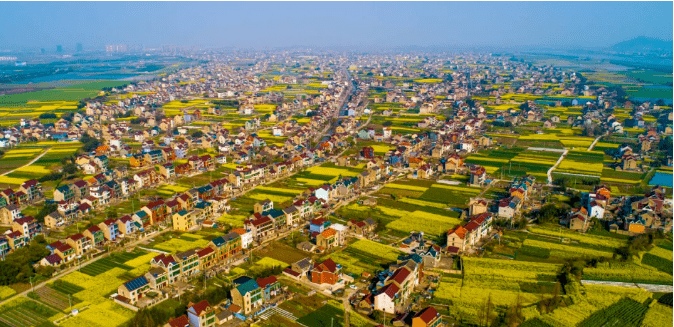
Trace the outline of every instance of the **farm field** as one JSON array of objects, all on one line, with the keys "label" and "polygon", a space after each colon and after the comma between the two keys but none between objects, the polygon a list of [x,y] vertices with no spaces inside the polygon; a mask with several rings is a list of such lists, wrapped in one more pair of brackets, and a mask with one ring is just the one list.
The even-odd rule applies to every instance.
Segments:
[{"label": "farm field", "polygon": [[0,325],[5,326],[39,326],[43,324],[48,324],[53,318],[59,314],[56,310],[49,308],[49,307],[23,297],[12,299],[12,300],[0,307]]},{"label": "farm field", "polygon": [[490,296],[495,305],[509,306],[516,302],[518,295],[524,306],[537,302],[539,298],[539,292],[545,292],[552,289],[559,266],[555,264],[523,262],[481,258],[467,258],[463,258],[464,272],[463,276],[457,275],[443,275],[440,285],[434,295],[434,301],[441,303],[451,303],[453,309],[467,321],[476,322],[479,307]]},{"label": "farm field", "polygon": [[556,174],[560,172],[565,173],[589,175],[600,177],[604,169],[603,163],[604,157],[604,153],[599,151],[571,150],[562,161],[555,171]]},{"label": "farm field", "polygon": [[399,255],[404,253],[390,246],[363,239],[355,242],[349,245],[343,250],[339,250],[328,255],[325,259],[329,258],[337,263],[342,265],[345,272],[357,274],[359,275],[365,271],[373,273],[377,270],[381,270],[384,266],[396,261]]}]

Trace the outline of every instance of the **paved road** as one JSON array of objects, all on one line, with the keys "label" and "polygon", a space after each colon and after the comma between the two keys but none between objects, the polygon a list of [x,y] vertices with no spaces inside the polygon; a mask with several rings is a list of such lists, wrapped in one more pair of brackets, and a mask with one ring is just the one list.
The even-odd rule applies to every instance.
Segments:
[{"label": "paved road", "polygon": [[28,163],[20,167],[18,167],[14,169],[1,174],[0,175],[0,176],[4,176],[13,172],[23,167],[29,166],[38,160],[48,152],[52,147],[50,147],[48,148],[38,156]]},{"label": "paved road", "polygon": [[599,135],[601,136],[598,136],[588,148],[587,151],[591,151],[594,147],[601,137],[603,137],[603,135]]},{"label": "paved road", "polygon": [[674,288],[672,285],[647,284],[632,283],[622,282],[600,281],[592,280],[581,280],[582,284],[599,285],[605,285],[621,287],[630,288],[641,288],[650,292],[673,292]]},{"label": "paved road", "polygon": [[556,163],[549,169],[547,173],[548,181],[547,181],[550,186],[552,185],[552,181],[553,181],[552,177],[552,173],[558,166],[561,162],[566,156],[567,155],[569,150],[567,149],[566,148]]}]

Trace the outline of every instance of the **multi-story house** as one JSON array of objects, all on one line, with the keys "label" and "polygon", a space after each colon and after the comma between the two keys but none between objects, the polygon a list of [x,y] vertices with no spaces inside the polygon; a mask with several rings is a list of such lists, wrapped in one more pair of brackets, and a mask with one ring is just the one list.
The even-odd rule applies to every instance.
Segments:
[{"label": "multi-story house", "polygon": [[263,216],[259,213],[255,213],[253,216],[254,218],[249,220],[245,222],[245,228],[251,231],[253,235],[254,240],[260,242],[270,238],[275,235],[274,224],[274,220],[267,216]]},{"label": "multi-story house", "polygon": [[264,295],[262,290],[259,286],[256,281],[252,279],[249,279],[231,290],[232,302],[243,310],[243,314],[248,315],[258,310],[264,303]]},{"label": "multi-story house", "polygon": [[46,247],[50,249],[53,254],[57,254],[63,262],[68,262],[75,258],[76,254],[74,248],[68,244],[57,241]]},{"label": "multi-story house", "polygon": [[118,289],[118,294],[125,298],[129,300],[132,305],[137,303],[139,299],[143,297],[144,294],[151,290],[150,285],[148,281],[145,276],[140,276],[119,286]]},{"label": "multi-story house", "polygon": [[117,220],[113,219],[108,219],[98,224],[98,226],[102,231],[104,235],[105,240],[110,241],[115,241],[119,234],[119,228]]},{"label": "multi-story house", "polygon": [[227,234],[223,236],[218,237],[209,242],[208,246],[214,249],[216,253],[216,257],[217,261],[223,263],[227,261],[234,255],[240,252],[242,248],[242,244],[241,243],[242,239],[240,235],[233,231],[232,231]]},{"label": "multi-story house", "polygon": [[24,216],[26,217],[19,218],[13,221],[12,226],[12,230],[21,232],[24,236],[28,237],[31,241],[36,235],[42,233],[42,226],[34,217],[30,216]]},{"label": "multi-story house", "polygon": [[168,274],[167,270],[163,268],[159,267],[151,267],[148,271],[144,276],[148,281],[152,289],[160,289],[164,287],[169,285]]},{"label": "multi-story house", "polygon": [[199,302],[188,307],[187,312],[189,323],[191,327],[213,327],[216,323],[215,310],[205,299]]},{"label": "multi-story house", "polygon": [[172,222],[174,230],[183,231],[187,231],[194,227],[196,223],[196,218],[193,211],[180,210],[180,211],[173,213],[172,218]]},{"label": "multi-story house", "polygon": [[213,267],[217,261],[216,260],[216,252],[210,247],[206,247],[198,251],[197,251],[199,266],[199,271],[205,271]]},{"label": "multi-story house", "polygon": [[104,233],[102,229],[96,225],[95,225],[86,229],[82,234],[90,240],[90,244],[94,247],[102,246],[105,242],[105,237]]},{"label": "multi-story house", "polygon": [[180,278],[181,274],[181,265],[175,259],[172,255],[161,254],[154,257],[150,262],[152,267],[157,267],[165,269],[167,271],[168,283],[171,284]]},{"label": "multi-story house", "polygon": [[328,228],[316,236],[316,245],[320,247],[323,250],[327,250],[336,246],[337,246],[337,239],[336,235],[337,231],[331,228]]},{"label": "multi-story house", "polygon": [[193,249],[182,252],[175,254],[176,261],[180,264],[180,271],[181,277],[186,279],[195,274],[199,272],[199,257],[196,249]]},{"label": "multi-story house", "polygon": [[310,278],[311,282],[318,284],[326,284],[333,285],[337,283],[340,278],[341,274],[341,266],[340,266],[330,259],[328,259],[320,263],[315,263],[313,267],[310,272]]},{"label": "multi-story house", "polygon": [[75,197],[75,193],[73,189],[72,189],[70,185],[64,185],[57,187],[53,192],[53,198],[55,202],[65,201],[67,202],[71,200]]},{"label": "multi-story house", "polygon": [[78,234],[71,235],[66,238],[66,243],[72,247],[75,251],[76,255],[80,256],[86,253],[91,247],[91,242],[90,238],[86,237],[81,233],[76,233]]},{"label": "multi-story house", "polygon": [[119,236],[125,236],[133,233],[139,228],[143,226],[137,227],[141,224],[136,223],[132,218],[131,216],[127,215],[125,215],[116,221],[117,227],[119,232]]},{"label": "multi-story house", "polygon": [[285,215],[285,219],[288,226],[295,226],[299,224],[302,220],[302,218],[299,210],[294,205],[290,205],[282,210]]},{"label": "multi-story house", "polygon": [[281,290],[281,285],[278,281],[276,277],[272,275],[264,278],[259,278],[255,281],[262,290],[264,301],[267,302],[279,294]]},{"label": "multi-story house", "polygon": [[162,223],[168,216],[168,211],[166,205],[164,201],[160,199],[161,200],[154,201],[143,207],[142,209],[150,218],[150,224],[155,225],[153,224]]},{"label": "multi-story house", "polygon": [[19,207],[14,205],[10,205],[0,208],[0,220],[3,224],[8,225],[12,224],[13,221],[21,217],[22,216],[21,211]]},{"label": "multi-story house", "polygon": [[469,248],[476,245],[482,238],[488,235],[492,228],[492,219],[491,215],[487,213],[484,213],[471,218],[470,222],[464,226],[459,226],[449,231],[447,235],[447,243],[448,251],[451,252],[465,251]]},{"label": "multi-story house", "polygon": [[441,316],[434,307],[427,307],[416,313],[412,319],[412,327],[437,327],[442,325],[442,320]]},{"label": "multi-story house", "polygon": [[25,236],[22,232],[16,231],[12,231],[12,232],[5,234],[4,235],[7,241],[9,246],[12,250],[17,250],[15,249],[21,248],[29,244],[30,240],[29,241],[28,236]]},{"label": "multi-story house", "polygon": [[27,199],[30,203],[43,197],[42,191],[42,187],[40,182],[34,179],[31,179],[21,184],[19,190],[23,192],[27,195]]}]

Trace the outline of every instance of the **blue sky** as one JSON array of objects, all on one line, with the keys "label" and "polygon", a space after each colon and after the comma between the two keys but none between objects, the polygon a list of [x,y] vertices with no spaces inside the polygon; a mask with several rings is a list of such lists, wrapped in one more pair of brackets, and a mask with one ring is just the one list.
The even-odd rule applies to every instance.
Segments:
[{"label": "blue sky", "polygon": [[672,41],[673,2],[407,2],[188,2],[0,2],[0,48],[19,47],[43,47],[51,49],[58,43],[73,50],[77,41],[83,43],[85,48],[99,48],[108,43],[123,43],[153,47],[163,44],[206,47],[336,46],[382,48],[402,46],[481,46],[514,47],[533,46],[556,47],[601,47],[642,35]]}]

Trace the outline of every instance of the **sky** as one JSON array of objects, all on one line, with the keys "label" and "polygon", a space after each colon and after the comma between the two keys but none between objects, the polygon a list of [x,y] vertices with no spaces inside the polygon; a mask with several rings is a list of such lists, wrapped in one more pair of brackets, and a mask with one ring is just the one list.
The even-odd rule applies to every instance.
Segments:
[{"label": "sky", "polygon": [[385,48],[415,46],[503,47],[507,48],[530,47],[564,48],[575,47],[603,47],[639,36],[645,36],[672,41],[673,19],[673,2],[186,2],[0,2],[0,50],[15,47],[41,47],[52,49],[59,43],[66,49],[74,49],[77,42],[82,43],[85,49],[100,49],[106,44],[124,44],[156,47],[166,44],[190,47],[270,48],[296,46]]}]

